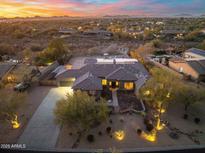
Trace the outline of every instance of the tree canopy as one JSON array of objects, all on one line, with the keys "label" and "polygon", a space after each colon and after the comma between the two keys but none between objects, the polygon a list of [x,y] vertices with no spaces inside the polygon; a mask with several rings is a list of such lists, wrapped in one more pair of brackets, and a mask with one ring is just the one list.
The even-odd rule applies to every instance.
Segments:
[{"label": "tree canopy", "polygon": [[68,124],[79,130],[89,129],[91,127],[96,123],[99,123],[105,120],[106,120],[107,116],[108,110],[107,106],[105,104],[105,100],[101,98],[98,102],[95,101],[95,97],[91,96],[90,96],[85,92],[78,91],[73,94],[67,94],[67,98],[65,99],[60,100],[57,104],[54,112],[55,112],[57,122],[61,124]]},{"label": "tree canopy", "polygon": [[46,49],[36,57],[36,62],[39,63],[47,63],[52,62],[56,60],[58,60],[70,54],[68,51],[69,51],[65,45],[63,40],[61,39],[55,39],[51,41]]},{"label": "tree canopy", "polygon": [[187,111],[191,105],[197,104],[205,101],[205,90],[201,88],[199,88],[192,86],[186,85],[182,85],[184,86],[178,87],[180,88],[177,93],[176,96],[175,102],[179,103],[183,103],[185,108],[184,109],[186,113]]},{"label": "tree canopy", "polygon": [[179,79],[177,76],[170,73],[164,70],[154,67],[156,68],[151,69],[151,72],[152,76],[142,88],[141,88],[139,93],[139,97],[146,101],[149,105],[153,107],[160,108],[161,105],[164,104],[166,105],[168,103],[175,97],[175,90],[179,84]]}]

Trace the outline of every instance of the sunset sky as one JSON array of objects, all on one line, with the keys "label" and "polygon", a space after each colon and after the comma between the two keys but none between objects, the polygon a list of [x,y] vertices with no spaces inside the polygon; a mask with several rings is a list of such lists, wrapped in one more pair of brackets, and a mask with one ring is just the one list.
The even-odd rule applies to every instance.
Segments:
[{"label": "sunset sky", "polygon": [[124,15],[147,16],[170,16],[184,13],[189,14],[196,15],[205,14],[205,0],[0,0],[0,17],[21,17],[44,16],[61,16],[65,15],[72,16],[93,16],[114,15]]}]

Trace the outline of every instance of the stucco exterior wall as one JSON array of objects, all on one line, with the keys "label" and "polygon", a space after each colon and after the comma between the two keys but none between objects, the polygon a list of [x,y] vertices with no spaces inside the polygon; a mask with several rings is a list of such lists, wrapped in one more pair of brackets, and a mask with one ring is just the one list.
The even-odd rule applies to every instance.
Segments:
[{"label": "stucco exterior wall", "polygon": [[197,79],[198,79],[199,75],[197,72],[192,69],[192,67],[191,67],[185,62],[176,62],[178,63],[170,61],[169,62],[169,67],[179,72],[181,72],[187,75],[190,75],[192,78]]}]

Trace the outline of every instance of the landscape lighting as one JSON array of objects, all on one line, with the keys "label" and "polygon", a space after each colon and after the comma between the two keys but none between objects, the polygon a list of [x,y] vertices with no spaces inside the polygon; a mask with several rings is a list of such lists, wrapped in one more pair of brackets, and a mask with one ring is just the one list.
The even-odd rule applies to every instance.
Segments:
[{"label": "landscape lighting", "polygon": [[14,119],[11,120],[12,128],[14,129],[18,129],[20,127],[20,123],[18,121],[18,116],[16,115],[15,114]]},{"label": "landscape lighting", "polygon": [[142,132],[142,137],[148,141],[153,142],[155,142],[157,138],[157,136],[156,138],[157,134],[156,130],[153,130],[150,134],[148,133]]},{"label": "landscape lighting", "polygon": [[115,139],[119,141],[120,141],[124,140],[125,136],[125,132],[122,130],[118,130],[120,131],[115,131],[114,134]]}]

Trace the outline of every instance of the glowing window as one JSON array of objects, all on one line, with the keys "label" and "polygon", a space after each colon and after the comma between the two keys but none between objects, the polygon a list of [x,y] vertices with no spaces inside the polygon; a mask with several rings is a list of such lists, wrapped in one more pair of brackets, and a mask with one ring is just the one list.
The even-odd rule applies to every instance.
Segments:
[{"label": "glowing window", "polygon": [[117,80],[116,82],[116,86],[119,86],[119,82]]},{"label": "glowing window", "polygon": [[109,85],[110,86],[112,86],[112,82],[110,80]]},{"label": "glowing window", "polygon": [[105,79],[102,80],[102,85],[107,85],[107,80]]},{"label": "glowing window", "polygon": [[119,82],[117,81],[110,81],[109,84],[109,86],[119,86]]},{"label": "glowing window", "polygon": [[124,83],[124,88],[128,90],[132,90],[134,87],[134,83],[132,82],[128,82]]}]

